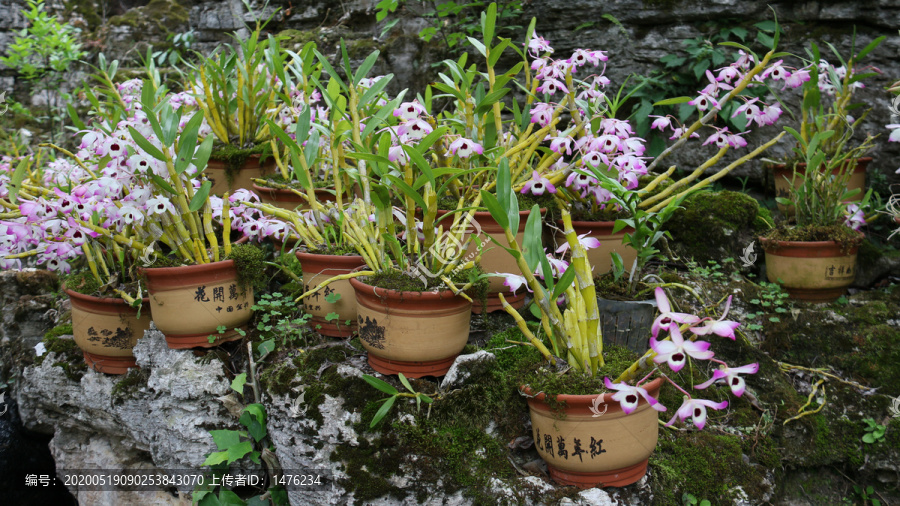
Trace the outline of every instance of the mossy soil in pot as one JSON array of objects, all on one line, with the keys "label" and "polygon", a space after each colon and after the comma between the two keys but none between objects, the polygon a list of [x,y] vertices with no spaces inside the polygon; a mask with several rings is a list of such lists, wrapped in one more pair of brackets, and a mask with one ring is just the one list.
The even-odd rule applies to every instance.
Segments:
[{"label": "mossy soil in pot", "polygon": [[557,395],[591,395],[604,393],[608,390],[604,385],[604,377],[609,377],[612,382],[641,356],[625,347],[615,345],[603,345],[603,356],[606,364],[599,369],[596,375],[583,374],[573,369],[564,374],[549,370],[545,362],[533,365],[521,377],[522,384],[529,386],[535,394],[542,392],[546,394],[550,405]]},{"label": "mossy soil in pot", "polygon": [[765,237],[774,241],[810,242],[833,241],[850,246],[857,245],[862,241],[859,233],[842,224],[837,225],[825,226],[785,227],[780,227],[769,232]]},{"label": "mossy soil in pot", "polygon": [[[370,285],[385,289],[403,292],[420,292],[443,291],[448,289],[439,278],[421,278],[414,277],[404,272],[392,270],[378,273],[368,276],[360,277],[359,280]],[[479,268],[474,268],[452,273],[449,277],[458,288],[484,272]],[[467,290],[466,294],[475,301],[483,300],[487,292],[488,282],[486,278],[480,280]],[[428,283],[423,284],[423,279]]]}]

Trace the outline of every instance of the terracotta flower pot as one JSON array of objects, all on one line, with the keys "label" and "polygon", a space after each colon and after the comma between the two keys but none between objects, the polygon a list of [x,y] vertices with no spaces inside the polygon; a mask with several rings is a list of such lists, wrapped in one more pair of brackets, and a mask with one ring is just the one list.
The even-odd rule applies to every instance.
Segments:
[{"label": "terracotta flower pot", "polygon": [[[300,209],[302,210],[309,209],[309,205],[305,199],[290,190],[265,187],[252,183],[252,189],[260,198],[263,202],[283,209],[290,210]],[[327,202],[334,202],[336,199],[334,194],[323,188],[316,188],[314,191],[316,198],[320,203]]]},{"label": "terracotta flower pot", "polygon": [[[156,326],[165,336],[169,347],[176,349],[217,346],[223,342],[240,339],[241,335],[234,329],[244,327],[252,316],[251,306],[255,303],[251,286],[244,289],[238,284],[236,268],[233,259],[205,264],[165,268],[143,268],[150,297],[151,316]],[[218,326],[225,326],[226,332],[219,334]],[[210,336],[216,337],[213,342],[208,341]]]},{"label": "terracotta flower pot", "polygon": [[[626,271],[630,269],[637,256],[637,252],[631,246],[622,243],[625,234],[634,232],[633,228],[627,227],[613,234],[615,222],[609,221],[592,222],[588,221],[573,221],[572,225],[576,235],[587,234],[587,237],[597,238],[600,242],[600,246],[586,251],[587,257],[595,276],[612,271],[613,264],[611,254],[615,252],[621,255]],[[557,220],[559,229],[555,234],[557,244],[562,245],[566,240],[562,232],[563,224],[562,220]]]},{"label": "terracotta flower pot", "polygon": [[[474,212],[473,220],[480,229],[481,239],[483,249],[480,264],[485,273],[508,273],[519,274],[519,267],[512,255],[503,249],[496,246],[487,236],[494,238],[506,248],[508,244],[504,230],[493,218],[489,212]],[[517,295],[513,295],[504,283],[504,279],[499,277],[490,277],[486,303],[486,312],[493,312],[503,309],[498,294],[503,293],[506,300],[513,308],[518,309],[524,306],[526,290],[522,290]],[[520,245],[523,241],[525,227],[530,211],[519,211],[520,220],[518,232],[516,238]],[[472,304],[472,313],[479,314],[483,311],[482,301],[474,300]],[[476,239],[469,244],[467,254],[475,254],[480,245]],[[449,211],[439,210],[438,219]],[[440,223],[454,219],[449,217]]]},{"label": "terracotta flower pot", "polygon": [[760,236],[760,241],[765,252],[766,271],[769,282],[780,282],[789,294],[791,298],[813,302],[830,302],[843,295],[854,280],[856,275],[857,244],[847,251],[843,251],[839,243],[832,241],[803,242],[795,241],[776,241]]},{"label": "terracotta flower pot", "polygon": [[221,196],[226,192],[232,193],[239,188],[252,189],[252,179],[262,177],[266,174],[273,172],[275,167],[274,159],[270,157],[261,164],[259,153],[248,156],[243,166],[239,170],[233,171],[229,179],[226,162],[222,160],[210,159],[204,172],[212,184],[209,194]]},{"label": "terracotta flower pot", "polygon": [[[348,337],[357,331],[357,305],[355,292],[348,279],[332,283],[304,300],[304,310],[312,315],[311,324],[321,334],[333,337]],[[302,265],[304,293],[322,282],[335,276],[349,273],[366,264],[361,256],[343,256],[314,254],[298,251],[294,252]],[[340,299],[332,303],[326,299],[333,297],[333,293],[340,295]],[[335,312],[339,318],[329,321],[326,316]],[[350,324],[345,323],[349,320]]]},{"label": "terracotta flower pot", "polygon": [[359,332],[361,342],[368,352],[368,362],[375,370],[384,374],[396,374],[402,372],[406,377],[441,376],[447,372],[468,341],[471,312],[471,302],[448,291],[432,292],[418,292],[387,290],[369,285],[358,278],[351,278],[350,282],[356,292]]},{"label": "terracotta flower pot", "polygon": [[109,374],[126,374],[129,368],[137,367],[132,350],[138,339],[142,338],[145,330],[149,329],[151,319],[149,313],[149,298],[142,299],[143,306],[139,319],[138,309],[130,306],[124,300],[117,298],[103,298],[86,295],[70,290],[64,286],[64,291],[70,297],[74,340],[82,351],[87,365],[96,371]]},{"label": "terracotta flower pot", "polygon": [[[640,480],[646,473],[649,456],[657,446],[658,430],[657,412],[642,398],[636,411],[626,415],[621,409],[620,404],[612,399],[613,393],[594,395],[558,395],[555,402],[564,403],[563,416],[548,403],[544,392],[534,396],[530,388],[522,387],[521,391],[527,396],[535,445],[539,454],[547,463],[551,478],[560,483],[581,488],[602,487],[622,487]],[[644,386],[652,397],[657,398],[663,379],[659,378]],[[592,408],[603,414],[598,417]]]},{"label": "terracotta flower pot", "polygon": [[[777,197],[790,198],[790,189],[792,179],[796,188],[803,184],[803,177],[797,177],[794,181],[792,169],[784,164],[779,164],[774,166],[775,188]],[[864,157],[856,160],[856,165],[852,171],[847,184],[847,190],[859,189],[861,191],[848,200],[852,201],[859,201],[864,197],[866,171],[868,164],[872,161],[872,157]],[[779,211],[786,215],[790,216],[794,214],[793,206],[787,206],[780,204],[777,204]],[[801,163],[797,165],[797,171],[802,174],[806,174],[806,163]],[[836,175],[840,172],[841,168],[835,168],[832,173]]]}]

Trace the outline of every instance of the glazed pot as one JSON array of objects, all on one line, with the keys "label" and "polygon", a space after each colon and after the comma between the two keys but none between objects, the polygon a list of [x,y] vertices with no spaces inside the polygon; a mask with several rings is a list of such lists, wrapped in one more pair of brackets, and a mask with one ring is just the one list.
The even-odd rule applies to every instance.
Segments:
[{"label": "glazed pot", "polygon": [[[252,287],[242,288],[237,281],[238,274],[233,259],[205,264],[167,268],[143,268],[150,297],[150,307],[152,319],[159,330],[163,333],[170,348],[179,349],[198,347],[211,347],[229,341],[242,338],[237,329],[245,326],[251,318],[254,299]],[[223,334],[217,330],[220,326],[227,328]],[[210,342],[210,335],[215,339]]]},{"label": "glazed pot", "polygon": [[829,302],[838,299],[854,281],[856,274],[856,263],[858,244],[853,246],[848,250],[842,250],[842,246],[834,241],[801,242],[797,241],[776,241],[760,236],[760,241],[765,252],[766,271],[769,282],[777,282],[783,286],[791,298],[812,302]]},{"label": "glazed pot", "polygon": [[[321,334],[333,337],[348,337],[357,331],[357,305],[355,292],[349,280],[341,280],[332,283],[304,299],[304,310],[312,315],[311,326]],[[335,276],[349,273],[366,264],[361,256],[348,256],[326,255],[296,251],[295,253],[302,266],[303,291],[305,292],[315,287],[322,282]],[[340,317],[330,321],[325,317],[334,312]],[[336,302],[328,302],[327,298],[333,298],[333,293],[341,296]]]},{"label": "glazed pot", "polygon": [[[260,198],[262,202],[277,207],[288,210],[305,210],[310,208],[306,200],[302,197],[290,190],[265,187],[252,182],[252,189]],[[317,201],[321,203],[328,202],[334,202],[336,199],[334,193],[323,188],[316,188],[314,191]]]},{"label": "glazed pot", "polygon": [[131,349],[150,327],[149,299],[143,298],[140,318],[138,309],[132,307],[120,298],[102,298],[83,294],[70,290],[64,286],[64,290],[71,300],[71,312],[74,340],[82,351],[87,365],[96,371],[109,374],[126,374],[129,368],[138,367]]},{"label": "glazed pot", "polygon": [[[634,228],[627,227],[613,234],[614,221],[600,221],[596,222],[586,221],[573,221],[572,225],[576,235],[584,235],[598,239],[600,243],[599,247],[587,250],[586,254],[595,276],[611,272],[613,265],[611,253],[618,253],[622,258],[625,269],[629,271],[637,256],[637,252],[629,245],[623,244],[623,240],[626,233],[634,233]],[[557,220],[558,228],[555,234],[557,245],[562,245],[566,240],[562,231],[564,227],[562,220]]]},{"label": "glazed pot", "polygon": [[273,172],[275,167],[274,159],[270,157],[264,162],[260,163],[261,156],[257,153],[247,157],[242,167],[229,175],[227,169],[226,162],[222,160],[210,159],[204,173],[212,183],[210,194],[220,196],[227,192],[232,193],[239,188],[252,189],[253,185],[252,179],[261,178],[266,174]]},{"label": "glazed pot", "polygon": [[472,306],[470,302],[448,290],[435,292],[418,292],[389,290],[369,285],[361,278],[351,278],[350,282],[356,293],[359,333],[361,343],[368,352],[368,362],[373,369],[384,374],[396,374],[402,372],[406,377],[441,376],[447,372],[468,341],[470,319]]},{"label": "glazed pot", "polygon": [[[620,404],[612,399],[613,392],[596,395],[560,395],[556,397],[556,403],[564,403],[561,417],[558,404],[551,407],[544,393],[534,394],[526,385],[519,390],[527,397],[535,447],[547,464],[551,478],[560,483],[581,488],[602,487],[621,487],[637,482],[646,474],[649,457],[657,445],[658,431],[658,414],[643,398],[635,411],[627,415],[621,409]],[[653,398],[657,398],[663,379],[659,378],[643,386]]]},{"label": "glazed pot", "polygon": [[[784,164],[779,164],[774,166],[775,189],[777,197],[790,198],[790,190],[792,180],[795,188],[799,187],[803,182],[804,177],[798,177],[793,180],[793,173],[792,169]],[[856,160],[856,165],[853,169],[849,177],[847,184],[847,190],[860,189],[858,193],[849,199],[851,201],[859,201],[864,197],[865,191],[866,171],[868,164],[872,161],[872,157],[864,157]],[[779,211],[786,215],[790,216],[794,214],[793,206],[786,206],[781,203],[777,204]],[[797,171],[802,174],[806,173],[806,163],[799,163],[797,166]],[[835,168],[832,173],[837,176],[841,168]]]},{"label": "glazed pot", "polygon": [[[519,267],[514,257],[506,251],[495,244],[487,236],[493,238],[505,248],[509,245],[504,230],[494,219],[489,212],[475,212],[473,218],[473,225],[469,229],[475,228],[476,223],[481,236],[481,244],[476,240],[471,241],[468,247],[467,256],[477,254],[478,248],[482,248],[480,265],[486,274],[503,273],[519,274]],[[503,293],[506,300],[513,308],[518,309],[524,306],[526,291],[521,291],[517,296],[511,293],[501,277],[490,277],[487,295],[486,305],[482,306],[482,301],[476,299],[472,303],[472,313],[481,314],[483,310],[490,312],[504,310],[498,294]],[[517,241],[522,245],[525,227],[530,211],[519,211],[519,226],[516,237]],[[453,217],[449,217],[438,223],[449,222],[443,227],[446,229]],[[438,219],[449,211],[438,210]]]}]

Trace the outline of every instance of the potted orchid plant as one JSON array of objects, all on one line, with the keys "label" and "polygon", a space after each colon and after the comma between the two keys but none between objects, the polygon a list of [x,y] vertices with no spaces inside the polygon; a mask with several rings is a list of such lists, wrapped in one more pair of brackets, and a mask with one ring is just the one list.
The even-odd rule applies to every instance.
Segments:
[{"label": "potted orchid plant", "polygon": [[[819,147],[827,160],[843,160],[842,164],[830,164],[832,174],[843,182],[846,189],[857,191],[847,197],[852,200],[861,200],[864,194],[866,167],[873,158],[865,156],[873,144],[871,136],[867,136],[861,143],[852,139],[858,125],[863,122],[871,108],[860,111],[861,104],[852,102],[854,91],[864,87],[863,80],[878,74],[878,70],[872,66],[863,67],[859,63],[884,40],[884,36],[874,39],[857,53],[854,36],[850,57],[845,59],[832,46],[831,50],[841,66],[836,66],[822,58],[818,46],[813,42],[807,52],[809,57],[800,68],[789,67],[779,60],[766,76],[774,80],[782,81],[788,86],[800,83],[802,88],[799,123],[796,138],[807,145],[819,134]],[[774,165],[776,195],[783,199],[792,194],[791,189],[802,185],[808,169],[806,156],[793,155],[784,163]],[[791,203],[779,202],[778,207],[783,213],[791,214],[795,211]],[[811,171],[817,174],[819,167]]]},{"label": "potted orchid plant", "polygon": [[[815,171],[808,170],[799,186],[789,188],[789,198],[779,197],[778,201],[785,205],[793,205],[795,211],[793,225],[781,225],[760,238],[766,256],[767,276],[770,282],[777,282],[783,285],[792,298],[816,302],[827,302],[839,298],[856,277],[856,253],[864,235],[859,231],[865,222],[860,206],[848,201],[859,189],[848,190],[842,169],[854,155],[853,149],[840,155],[828,153],[822,148],[822,142],[835,135],[832,131],[816,132],[808,143],[795,129],[793,134],[799,143],[795,153],[806,161],[807,167],[818,167]],[[866,206],[872,194],[870,189],[859,203]]]},{"label": "potted orchid plant", "polygon": [[[538,308],[545,340],[539,339],[512,306],[504,305],[530,343],[548,360],[551,369],[539,371],[532,382],[522,386],[521,393],[528,398],[534,441],[539,454],[547,463],[552,478],[559,482],[584,488],[596,486],[624,486],[638,481],[646,472],[648,459],[656,444],[658,427],[657,413],[669,410],[658,401],[659,391],[665,381],[684,394],[684,400],[666,425],[690,419],[699,430],[707,424],[707,409],[722,410],[728,406],[728,400],[716,401],[698,398],[690,391],[678,385],[671,377],[687,365],[708,361],[720,365],[707,382],[694,386],[694,390],[704,390],[719,380],[726,379],[733,394],[739,397],[744,393],[744,379],[739,375],[755,373],[759,367],[755,363],[733,368],[715,358],[709,342],[695,340],[713,334],[732,339],[739,324],[725,319],[731,302],[729,296],[722,315],[702,317],[674,311],[662,287],[654,289],[660,315],[653,322],[649,340],[650,350],[632,364],[619,369],[607,360],[595,286],[588,257],[572,226],[571,214],[563,207],[561,214],[572,260],[565,269],[554,269],[540,247],[541,225],[536,213],[529,216],[523,241],[519,243],[512,231],[519,215],[514,194],[501,174],[496,197],[484,191],[483,198],[497,220],[506,223],[511,256],[516,259],[525,282],[532,291]],[[558,391],[560,380],[558,371],[568,371],[568,376],[588,390],[565,393]],[[535,272],[547,273],[541,281]],[[607,393],[596,394],[605,385]]]}]

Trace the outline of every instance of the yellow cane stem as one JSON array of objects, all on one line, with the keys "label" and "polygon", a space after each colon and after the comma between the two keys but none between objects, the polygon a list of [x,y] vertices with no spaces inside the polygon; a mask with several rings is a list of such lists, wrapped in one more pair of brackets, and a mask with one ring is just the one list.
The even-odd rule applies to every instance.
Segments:
[{"label": "yellow cane stem", "polygon": [[302,294],[295,299],[295,303],[299,303],[302,299],[315,293],[319,290],[336,281],[345,280],[361,276],[375,275],[375,271],[358,271],[333,277],[324,281],[312,289]]},{"label": "yellow cane stem", "polygon": [[223,228],[223,250],[226,257],[231,256],[232,247],[230,239],[231,227],[230,207],[229,194],[227,191],[223,196],[223,208],[222,212]]},{"label": "yellow cane stem", "polygon": [[220,255],[218,242],[212,226],[212,211],[207,201],[204,205],[203,214],[203,229],[213,254],[213,260],[217,262],[220,261]]},{"label": "yellow cane stem", "polygon": [[507,302],[503,294],[499,292],[498,297],[504,309],[515,321],[518,327],[526,338],[528,338],[529,342],[537,348],[543,356],[555,366],[556,362],[554,356],[540,340],[535,337],[520,314]]},{"label": "yellow cane stem", "polygon": [[88,243],[83,243],[81,247],[90,270],[95,279],[98,283],[103,284],[104,282],[100,276],[89,245]]},{"label": "yellow cane stem", "polygon": [[638,207],[645,207],[664,199],[679,189],[683,187],[701,175],[705,170],[714,165],[721,159],[730,147],[726,145],[718,150],[716,154],[709,158],[688,176],[679,180],[661,192],[642,201]]},{"label": "yellow cane stem", "polygon": [[646,194],[651,192],[661,183],[669,178],[673,174],[676,169],[676,165],[673,165],[665,172],[659,175],[655,178],[644,188],[639,190],[639,193]]},{"label": "yellow cane stem", "polygon": [[760,146],[752,152],[738,159],[720,171],[678,194],[671,197],[653,207],[648,211],[655,212],[664,208],[671,201],[678,198],[683,195],[688,194],[697,190],[714,182],[728,174],[733,169],[754,158],[779,141],[787,132],[781,132],[780,134],[768,142]]}]

